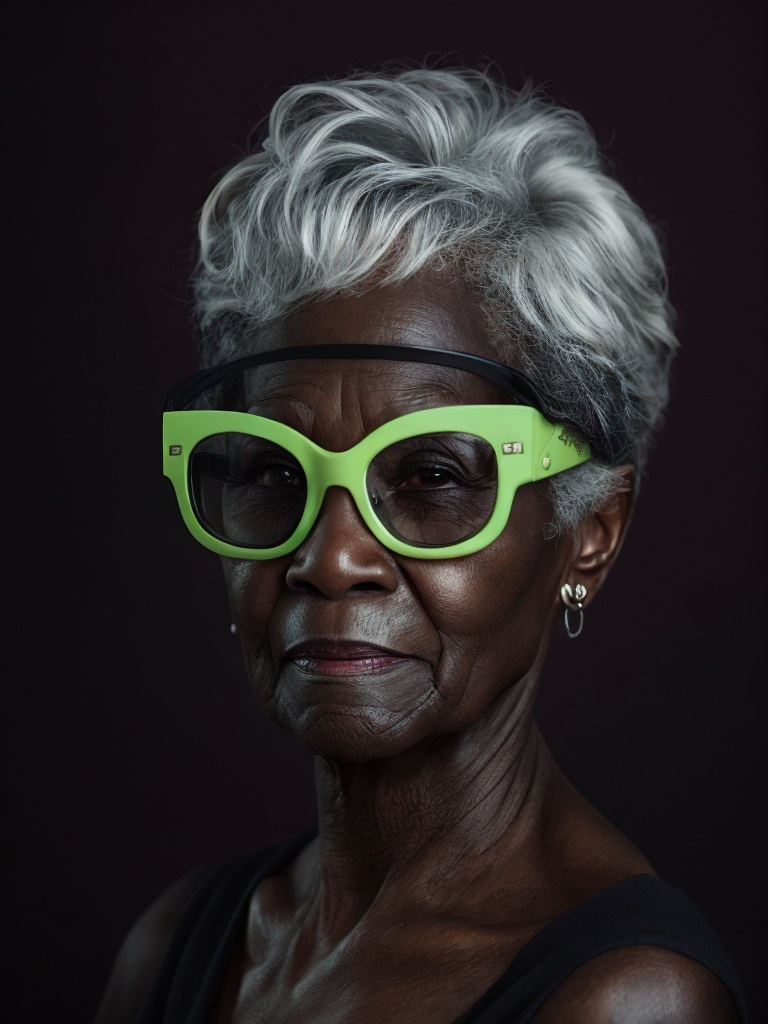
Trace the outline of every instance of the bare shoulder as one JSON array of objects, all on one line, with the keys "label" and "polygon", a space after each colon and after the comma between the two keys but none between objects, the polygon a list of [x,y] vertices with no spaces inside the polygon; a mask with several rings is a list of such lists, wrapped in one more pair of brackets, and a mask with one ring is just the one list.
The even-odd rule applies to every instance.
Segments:
[{"label": "bare shoulder", "polygon": [[586,962],[565,979],[533,1018],[532,1024],[738,1024],[738,1017],[728,991],[718,977],[697,961],[668,949],[645,945],[634,945],[609,951]]},{"label": "bare shoulder", "polygon": [[164,956],[183,910],[196,886],[199,872],[193,871],[178,881],[161,895],[137,920],[128,933],[118,953],[94,1024],[130,1024],[147,994]]}]

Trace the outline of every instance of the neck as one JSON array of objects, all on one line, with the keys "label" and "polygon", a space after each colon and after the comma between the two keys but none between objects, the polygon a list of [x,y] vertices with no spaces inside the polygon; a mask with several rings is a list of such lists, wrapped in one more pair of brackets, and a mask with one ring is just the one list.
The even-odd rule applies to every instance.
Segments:
[{"label": "neck", "polygon": [[447,892],[461,891],[461,878],[474,879],[486,874],[488,868],[535,862],[540,851],[544,802],[555,766],[533,720],[532,707],[537,680],[532,673],[500,697],[475,724],[460,733],[433,738],[396,757],[360,764],[339,764],[315,758],[320,832],[314,890],[325,934],[346,934],[375,901],[404,892],[440,905]]}]

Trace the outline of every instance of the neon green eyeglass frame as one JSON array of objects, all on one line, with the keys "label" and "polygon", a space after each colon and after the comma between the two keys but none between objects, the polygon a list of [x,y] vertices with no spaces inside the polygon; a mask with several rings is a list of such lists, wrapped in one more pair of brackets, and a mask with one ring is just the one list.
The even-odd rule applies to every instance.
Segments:
[{"label": "neon green eyeglass frame", "polygon": [[[193,537],[216,554],[242,559],[263,560],[281,557],[296,549],[308,536],[318,516],[327,489],[335,486],[347,489],[368,529],[385,546],[400,555],[422,559],[447,559],[473,554],[494,542],[506,525],[517,488],[525,483],[540,480],[583,463],[591,457],[589,444],[571,424],[549,419],[532,404],[546,405],[530,381],[517,371],[468,354],[396,345],[317,345],[260,354],[200,373],[176,386],[169,395],[163,419],[163,470],[174,486],[182,516]],[[523,404],[445,406],[412,412],[386,422],[345,452],[327,452],[298,431],[280,422],[248,413],[224,410],[178,408],[234,372],[255,365],[291,358],[370,358],[437,363],[468,369],[492,380]],[[415,436],[462,432],[482,439],[494,449],[497,466],[497,492],[491,517],[476,533],[453,544],[436,547],[410,543],[389,532],[373,508],[365,481],[371,461],[388,446]],[[283,543],[269,548],[239,547],[216,536],[205,527],[196,514],[190,488],[190,458],[196,446],[209,437],[230,432],[263,438],[289,451],[304,470],[307,488],[305,509],[295,530]]]}]

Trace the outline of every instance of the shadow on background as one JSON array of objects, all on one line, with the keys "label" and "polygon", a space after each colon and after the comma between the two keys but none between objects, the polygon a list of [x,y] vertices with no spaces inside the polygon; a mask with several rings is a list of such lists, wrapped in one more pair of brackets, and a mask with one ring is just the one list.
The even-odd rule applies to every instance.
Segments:
[{"label": "shadow on background", "polygon": [[10,205],[21,229],[9,255],[18,282],[10,296],[6,346],[20,360],[10,381],[18,440],[5,464],[11,483],[6,551],[20,571],[8,594],[13,656],[9,683],[12,799],[20,812],[13,830],[15,917],[10,925],[20,957],[12,1020],[82,1022],[94,1011],[118,944],[134,918],[161,890],[197,864],[286,839],[314,820],[311,764],[290,737],[261,718],[248,691],[217,559],[187,535],[160,467],[160,416],[166,388],[197,368],[183,301],[196,213],[219,171],[239,156],[249,130],[284,87],[299,79],[390,59],[456,51],[471,65],[490,55],[512,83],[554,81],[558,97],[586,114],[631,193],[668,230],[672,287],[683,348],[675,373],[671,408],[620,564],[577,641],[557,639],[545,671],[538,721],[555,755],[575,785],[647,855],[661,876],[686,891],[719,933],[742,975],[756,1021],[766,1012],[759,913],[765,851],[758,843],[761,706],[757,648],[765,602],[757,551],[765,531],[763,480],[764,259],[756,226],[760,157],[759,35],[748,5],[736,2],[709,19],[700,8],[551,5],[530,10],[482,2],[471,7],[347,5],[332,17],[316,8],[267,10],[255,4],[79,7],[27,4],[10,26],[13,107]]}]

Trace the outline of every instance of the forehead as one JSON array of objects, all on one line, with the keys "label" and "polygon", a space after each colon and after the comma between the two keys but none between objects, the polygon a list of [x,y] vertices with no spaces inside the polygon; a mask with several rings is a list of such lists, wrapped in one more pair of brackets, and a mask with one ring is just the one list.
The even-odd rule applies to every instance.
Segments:
[{"label": "forehead", "polygon": [[[281,322],[266,325],[249,338],[243,354],[304,345],[338,343],[414,345],[465,352],[498,361],[498,353],[489,340],[485,315],[465,283],[435,274],[422,274],[400,285],[373,287],[359,295],[340,295],[302,307]],[[438,365],[367,360],[309,360],[270,364],[250,373],[247,388],[249,401],[289,395],[311,404],[357,403],[392,408],[442,404],[495,403],[508,400],[495,386],[472,373]]]},{"label": "forehead", "polygon": [[380,405],[420,402],[444,404],[494,404],[511,400],[494,385],[470,371],[426,363],[370,359],[304,359],[280,361],[243,372],[240,386],[242,394],[252,401],[279,395],[301,398],[313,405],[321,405],[328,402],[351,401]]},{"label": "forehead", "polygon": [[255,351],[282,346],[335,343],[406,344],[457,350],[493,359],[499,357],[488,337],[486,317],[478,301],[467,285],[460,280],[432,273],[423,273],[400,284],[370,287],[360,294],[342,294],[301,307],[282,321],[262,327],[252,339]]}]

